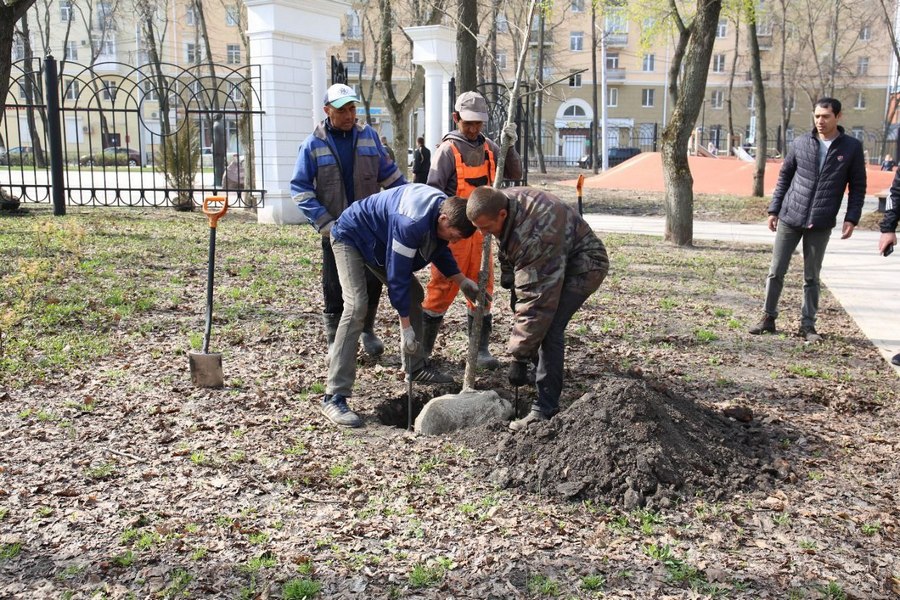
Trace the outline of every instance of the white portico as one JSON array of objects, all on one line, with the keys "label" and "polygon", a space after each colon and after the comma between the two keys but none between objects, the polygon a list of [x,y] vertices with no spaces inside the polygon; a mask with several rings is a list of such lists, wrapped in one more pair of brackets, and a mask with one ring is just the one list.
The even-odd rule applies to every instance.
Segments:
[{"label": "white portico", "polygon": [[449,83],[455,72],[457,56],[456,47],[456,29],[441,25],[404,28],[405,33],[413,40],[413,56],[412,63],[423,67],[425,71],[425,146],[431,150],[439,143],[448,126],[447,120],[452,109],[449,97]]},{"label": "white portico", "polygon": [[259,223],[285,224],[306,223],[290,195],[290,184],[300,144],[312,131],[317,122],[323,120],[322,102],[327,86],[327,49],[341,41],[341,19],[351,7],[349,0],[246,0],[250,51],[254,63],[260,66],[261,106],[254,107],[263,111],[261,131],[257,133],[257,180],[264,181],[267,188],[264,205],[258,212]]}]

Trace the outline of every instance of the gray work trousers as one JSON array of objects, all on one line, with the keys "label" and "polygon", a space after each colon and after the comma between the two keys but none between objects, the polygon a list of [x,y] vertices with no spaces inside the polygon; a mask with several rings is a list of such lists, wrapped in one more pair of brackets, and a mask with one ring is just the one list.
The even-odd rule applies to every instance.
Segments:
[{"label": "gray work trousers", "polygon": [[[326,394],[341,395],[348,399],[351,395],[356,373],[358,341],[363,329],[369,301],[366,274],[368,270],[384,283],[388,282],[384,269],[374,268],[366,264],[362,256],[352,245],[332,239],[332,247],[341,287],[344,306],[340,321],[336,332],[326,384]],[[422,303],[424,299],[424,290],[416,278],[412,277],[410,283],[410,309],[409,318],[418,340],[422,340],[423,326]],[[421,351],[412,358],[412,369],[414,373],[424,366],[425,355]],[[401,350],[404,368],[406,371],[406,354]]]},{"label": "gray work trousers", "polygon": [[773,318],[778,316],[778,304],[784,283],[784,277],[787,272],[793,252],[801,241],[803,245],[804,273],[803,299],[801,325],[811,327],[815,325],[820,293],[820,281],[819,277],[825,252],[832,232],[831,228],[808,229],[789,226],[779,219],[774,243],[772,261],[766,283],[766,293],[764,309],[765,314]]}]

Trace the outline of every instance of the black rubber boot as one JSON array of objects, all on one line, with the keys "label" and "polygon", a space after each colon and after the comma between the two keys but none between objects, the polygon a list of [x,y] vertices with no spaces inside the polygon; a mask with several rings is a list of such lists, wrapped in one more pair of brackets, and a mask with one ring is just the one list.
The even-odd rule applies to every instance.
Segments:
[{"label": "black rubber boot", "polygon": [[[488,314],[483,316],[482,327],[479,342],[477,360],[475,365],[479,368],[485,368],[491,370],[495,370],[501,366],[499,360],[492,356],[489,349],[489,342],[492,329],[492,315]],[[474,319],[473,315],[468,315],[468,330],[471,335]]]},{"label": "black rubber boot", "polygon": [[325,360],[326,368],[330,366],[330,362],[337,329],[342,315],[338,313],[323,313],[323,322],[325,329],[327,345],[327,352]]},{"label": "black rubber boot", "polygon": [[432,316],[427,314],[423,314],[423,350],[426,361],[431,356],[438,332],[443,320],[443,315]]},{"label": "black rubber boot", "polygon": [[373,357],[377,357],[384,353],[384,345],[382,341],[374,332],[374,322],[376,317],[378,304],[368,305],[368,308],[361,337],[364,350],[367,354]]}]

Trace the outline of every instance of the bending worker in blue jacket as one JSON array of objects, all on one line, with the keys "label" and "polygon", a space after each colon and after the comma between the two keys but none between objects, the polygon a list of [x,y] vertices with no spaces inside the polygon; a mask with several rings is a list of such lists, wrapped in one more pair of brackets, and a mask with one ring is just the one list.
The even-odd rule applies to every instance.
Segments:
[{"label": "bending worker in blue jacket", "polygon": [[799,336],[811,343],[821,339],[815,328],[819,300],[820,284],[819,277],[825,252],[845,191],[849,188],[847,208],[842,228],[842,240],[850,237],[861,216],[867,181],[864,152],[860,141],[846,134],[838,124],[841,118],[841,102],[832,98],[821,98],[816,102],[813,113],[815,128],[811,133],[798,137],[791,146],[781,168],[777,184],[768,209],[768,228],[776,233],[770,270],[767,278],[764,313],[759,323],[749,330],[751,334],[776,333],[775,321],[778,315],[777,307],[792,254],[802,240],[803,246],[804,274],[803,299]]},{"label": "bending worker in blue jacket", "polygon": [[422,338],[424,290],[413,273],[433,262],[443,275],[456,282],[467,297],[476,298],[478,284],[462,275],[447,244],[472,236],[476,227],[466,218],[466,200],[455,196],[449,198],[442,192],[424,184],[411,184],[377,193],[353,204],[342,213],[331,229],[331,242],[343,292],[344,310],[335,336],[333,356],[329,367],[322,413],[335,424],[348,427],[362,426],[361,418],[348,407],[347,400],[351,396],[356,372],[356,349],[367,307],[366,273],[371,272],[387,285],[391,304],[398,313],[401,327],[404,369],[411,369],[413,380],[428,383],[447,378],[442,374],[435,378],[434,367],[427,365],[419,342]]},{"label": "bending worker in blue jacket", "polygon": [[[327,90],[324,100],[324,111],[327,117],[301,145],[291,184],[292,197],[307,220],[322,236],[322,281],[324,300],[323,318],[328,346],[326,363],[330,360],[334,338],[343,309],[342,293],[329,238],[329,232],[335,220],[355,201],[384,189],[396,187],[408,183],[381,144],[377,132],[366,124],[356,123],[356,104],[358,100],[352,88],[342,84],[335,84]],[[374,332],[374,322],[382,288],[381,282],[373,275],[367,278],[368,306],[363,328],[363,345],[366,352],[374,357],[384,352],[384,345]]]}]

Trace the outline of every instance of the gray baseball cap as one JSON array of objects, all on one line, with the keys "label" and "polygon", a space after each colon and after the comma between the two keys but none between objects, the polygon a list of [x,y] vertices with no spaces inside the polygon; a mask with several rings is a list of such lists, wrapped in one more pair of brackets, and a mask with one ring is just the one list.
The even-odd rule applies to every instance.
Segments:
[{"label": "gray baseball cap", "polygon": [[489,121],[487,103],[483,96],[476,92],[470,91],[462,94],[457,98],[455,106],[455,111],[459,113],[461,119],[465,121],[476,121],[486,123]]}]

